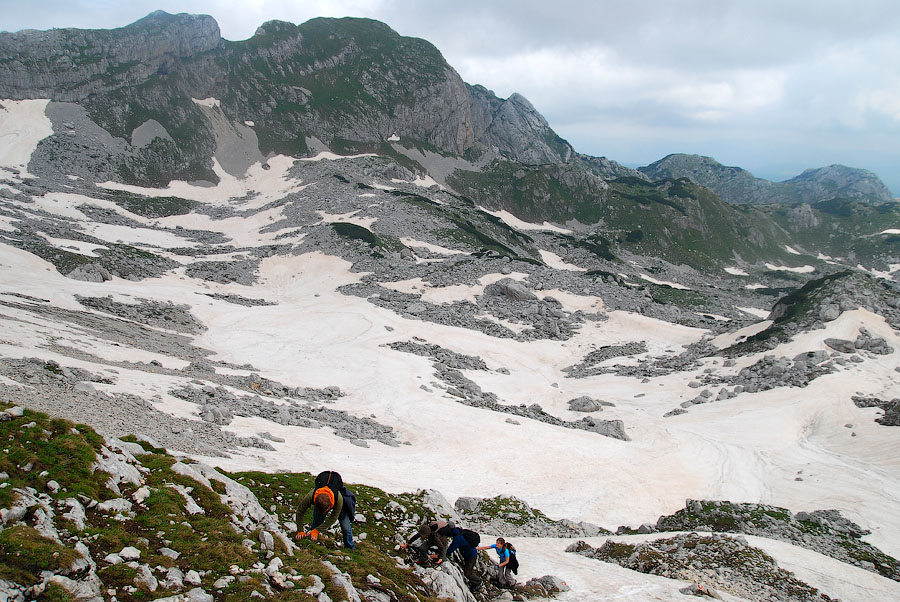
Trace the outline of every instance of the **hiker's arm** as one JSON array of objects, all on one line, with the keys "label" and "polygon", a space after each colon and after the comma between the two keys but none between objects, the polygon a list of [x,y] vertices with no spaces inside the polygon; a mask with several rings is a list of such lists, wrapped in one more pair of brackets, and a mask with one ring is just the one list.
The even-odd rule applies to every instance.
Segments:
[{"label": "hiker's arm", "polygon": [[421,537],[419,532],[415,533],[410,539],[408,539],[404,545],[404,546],[408,546],[410,545]]},{"label": "hiker's arm", "polygon": [[461,542],[459,540],[463,536],[456,536],[450,544],[448,548],[444,557],[445,558],[451,555],[459,546]]},{"label": "hiker's arm", "polygon": [[299,502],[295,519],[298,531],[301,531],[303,527],[303,520],[304,516],[312,504],[313,494],[314,490],[310,490],[308,494]]}]

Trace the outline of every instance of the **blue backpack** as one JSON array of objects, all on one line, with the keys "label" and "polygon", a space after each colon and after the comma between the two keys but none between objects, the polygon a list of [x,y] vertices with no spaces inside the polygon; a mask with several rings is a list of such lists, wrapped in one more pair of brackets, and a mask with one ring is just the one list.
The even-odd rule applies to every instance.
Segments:
[{"label": "blue backpack", "polygon": [[347,516],[351,522],[355,522],[355,510],[357,501],[355,496],[352,491],[343,486],[339,490],[343,498],[343,506],[341,514]]}]

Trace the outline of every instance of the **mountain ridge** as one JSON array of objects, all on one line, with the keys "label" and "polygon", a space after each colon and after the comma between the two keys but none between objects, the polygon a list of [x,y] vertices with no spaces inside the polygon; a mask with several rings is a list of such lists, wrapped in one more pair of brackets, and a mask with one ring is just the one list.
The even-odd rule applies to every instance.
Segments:
[{"label": "mountain ridge", "polygon": [[[664,182],[605,158],[579,154],[555,132],[529,101],[517,93],[503,100],[483,86],[466,84],[433,45],[421,39],[401,36],[385,24],[367,19],[314,19],[299,25],[277,20],[262,24],[248,40],[226,42],[211,17],[157,12],[117,30],[62,30],[0,34],[0,97],[23,98],[46,95],[53,99],[47,109],[58,132],[38,145],[45,173],[62,182],[71,174],[96,182],[107,180],[160,187],[174,180],[219,182],[213,160],[234,177],[243,177],[250,167],[276,154],[304,157],[325,149],[341,154],[376,153],[394,158],[399,178],[408,170],[419,176],[429,175],[426,166],[443,162],[437,181],[493,210],[506,210],[525,219],[565,223],[624,247],[625,252],[649,253],[701,269],[727,262],[788,261],[785,247],[804,247],[829,236],[808,225],[828,221],[814,216],[799,231],[791,221],[776,223],[769,211],[744,212],[721,206],[713,214],[699,208],[716,204],[705,192],[678,184],[676,173],[659,173]],[[851,209],[839,218],[868,238],[850,238],[851,251],[838,253],[833,245],[810,249],[812,255],[855,256],[881,270],[893,264],[893,247],[868,242],[890,227],[891,212],[861,224]],[[833,169],[798,178],[809,191],[831,181]],[[777,187],[738,170],[740,177],[762,191]],[[704,235],[697,244],[706,251],[694,257],[687,249],[696,232]],[[698,183],[722,194],[709,179]],[[649,220],[642,219],[647,207],[655,207]],[[54,43],[37,44],[46,37]]]},{"label": "mountain ridge", "polygon": [[652,179],[686,177],[713,190],[727,201],[735,204],[792,203],[812,203],[837,199],[861,201],[875,204],[895,201],[893,196],[881,180],[871,171],[834,164],[824,167],[807,169],[797,176],[781,182],[774,182],[753,176],[750,172],[739,167],[724,166],[711,157],[676,153],[668,156],[637,170]]}]

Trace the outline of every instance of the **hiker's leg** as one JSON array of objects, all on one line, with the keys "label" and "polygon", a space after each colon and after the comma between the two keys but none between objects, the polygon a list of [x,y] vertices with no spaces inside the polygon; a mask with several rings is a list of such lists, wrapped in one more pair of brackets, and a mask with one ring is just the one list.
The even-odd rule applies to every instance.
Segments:
[{"label": "hiker's leg", "polygon": [[477,555],[467,559],[466,558],[463,568],[464,576],[468,579],[472,588],[476,589],[481,586],[481,579],[475,574],[474,569],[477,559]]},{"label": "hiker's leg", "polygon": [[345,515],[341,515],[339,522],[343,537],[343,543],[345,548],[350,549],[354,549],[355,547],[353,540],[352,526],[349,517]]},{"label": "hiker's leg", "polygon": [[419,544],[412,547],[421,562],[427,562],[429,559],[429,553],[430,547],[428,541],[424,541]]}]

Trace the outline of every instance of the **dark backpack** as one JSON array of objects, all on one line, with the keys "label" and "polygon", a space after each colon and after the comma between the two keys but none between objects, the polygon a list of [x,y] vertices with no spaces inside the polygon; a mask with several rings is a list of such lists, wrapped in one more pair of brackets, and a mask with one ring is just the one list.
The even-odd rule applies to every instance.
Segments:
[{"label": "dark backpack", "polygon": [[328,486],[332,491],[336,493],[340,492],[343,487],[343,483],[341,475],[339,473],[332,471],[325,471],[318,474],[315,479],[315,488],[317,489]]},{"label": "dark backpack", "polygon": [[453,537],[453,532],[456,528],[453,523],[449,523],[442,527],[438,528],[435,532],[439,535],[446,537]]},{"label": "dark backpack", "polygon": [[480,543],[480,538],[479,534],[471,530],[467,529],[460,529],[460,533],[466,540],[471,547],[476,548]]},{"label": "dark backpack", "polygon": [[357,501],[355,496],[352,491],[342,486],[340,492],[343,498],[343,503],[342,514],[348,517],[351,523],[355,521],[355,510]]},{"label": "dark backpack", "polygon": [[509,569],[512,573],[516,574],[519,567],[519,563],[517,559],[517,555],[515,549],[512,544],[507,542],[506,547],[509,553],[510,558],[508,564]]}]

